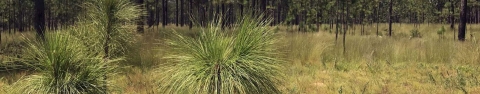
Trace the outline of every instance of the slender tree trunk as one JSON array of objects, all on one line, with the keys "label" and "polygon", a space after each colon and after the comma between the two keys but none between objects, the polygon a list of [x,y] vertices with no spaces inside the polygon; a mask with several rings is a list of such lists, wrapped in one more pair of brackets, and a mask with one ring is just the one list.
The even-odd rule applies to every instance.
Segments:
[{"label": "slender tree trunk", "polygon": [[461,0],[461,6],[460,21],[458,33],[458,38],[460,41],[464,41],[465,39],[466,28],[467,14],[467,0]]},{"label": "slender tree trunk", "polygon": [[148,17],[146,23],[147,21],[148,28],[152,27],[153,26],[155,22],[154,23],[155,19],[154,21],[155,17],[155,13],[153,9],[152,8],[151,9],[152,5],[151,3],[147,1],[146,6],[145,4],[146,8],[145,6],[147,12],[149,13],[147,13]]},{"label": "slender tree trunk", "polygon": [[455,5],[453,0],[449,0],[451,4],[450,11],[451,11],[450,18],[451,23],[450,26],[451,29],[455,29],[454,24],[455,24],[455,20],[454,15],[455,11],[454,6],[455,8],[454,4]]},{"label": "slender tree trunk", "polygon": [[[6,24],[7,26],[6,25],[6,30],[8,30],[8,32],[12,32],[10,30],[10,25],[11,23],[7,20]],[[10,11],[6,11],[9,13],[4,15],[7,15],[6,19],[10,19],[11,19],[12,15],[11,17],[12,12]],[[11,5],[10,4],[6,4],[9,5],[6,7],[11,7]],[[35,18],[34,20],[36,20]],[[35,25],[35,22],[34,23]]]},{"label": "slender tree trunk", "polygon": [[261,2],[260,1],[261,7],[260,5],[261,8],[260,9],[262,13],[266,13],[264,14],[267,18],[268,17],[268,13],[266,12],[267,0],[260,0]]},{"label": "slender tree trunk", "polygon": [[163,19],[162,22],[163,20],[162,26],[165,27],[168,23],[168,0],[163,0],[162,3],[163,9],[162,7],[163,13]]},{"label": "slender tree trunk", "polygon": [[379,36],[379,22],[380,24],[379,17],[380,5],[380,1],[379,4],[376,9],[376,18],[375,16],[376,22],[376,35]]},{"label": "slender tree trunk", "polygon": [[187,11],[189,11],[187,17],[189,20],[189,28],[190,30],[193,26],[193,18],[189,18],[193,16],[193,3],[192,5],[193,1],[194,0],[190,0],[189,4],[188,8],[189,6],[189,10]]},{"label": "slender tree trunk", "polygon": [[389,9],[389,17],[388,15],[389,19],[389,36],[392,36],[392,26],[393,12],[393,0],[390,0]]},{"label": "slender tree trunk", "polygon": [[225,5],[223,2],[221,5],[221,15],[225,15],[222,17],[224,20],[222,23],[222,27],[221,25],[222,29],[225,29],[226,25],[227,21],[228,23],[228,17],[231,15],[227,15],[226,11],[225,10]]},{"label": "slender tree trunk", "polygon": [[159,2],[159,0],[155,0],[155,17],[156,15],[155,20],[155,24],[157,27],[158,28],[160,21],[161,17],[160,19],[160,7],[158,6]]},{"label": "slender tree trunk", "polygon": [[24,31],[24,27],[23,29],[24,25],[24,17],[25,15],[23,10],[23,6],[25,2],[22,2],[25,0],[19,0],[20,5],[19,3],[19,9],[23,11],[19,11],[20,13],[19,12],[20,16],[19,15],[20,19],[20,20],[18,28],[19,31],[22,32]]},{"label": "slender tree trunk", "polygon": [[35,14],[35,26],[34,26],[36,31],[39,38],[43,40],[46,38],[44,38],[45,32],[45,4],[44,0],[34,0],[35,2],[35,11],[36,9]]},{"label": "slender tree trunk", "polygon": [[345,9],[346,13],[344,16],[343,14],[344,20],[343,19],[344,24],[344,28],[343,32],[344,30],[343,35],[343,54],[346,55],[346,36],[348,29],[348,22],[346,21],[349,21],[349,16],[348,18],[349,14],[349,13],[348,0],[346,5],[347,6],[343,5],[344,8],[347,8]]},{"label": "slender tree trunk", "polygon": [[244,15],[244,6],[242,2],[240,5],[239,3],[240,9],[240,17],[243,17]]},{"label": "slender tree trunk", "polygon": [[250,0],[252,1],[251,5],[252,3],[251,8],[252,12],[252,16],[255,15],[256,10],[255,12],[256,6],[256,1],[258,0]]},{"label": "slender tree trunk", "polygon": [[479,9],[477,9],[479,8],[475,9],[475,18],[477,19],[475,23],[478,24],[480,21],[479,11],[478,13]]},{"label": "slender tree trunk", "polygon": [[[335,37],[335,45],[337,43],[339,30],[339,16],[334,17],[336,18],[335,21],[335,25],[336,23],[335,28],[336,26]],[[336,2],[337,7],[336,5],[336,7],[335,14],[337,15],[341,14],[337,11],[339,11],[339,5],[340,5],[338,0]]]},{"label": "slender tree trunk", "polygon": [[176,7],[175,6],[176,10],[175,14],[176,12],[175,17],[176,15],[175,19],[175,22],[176,26],[179,26],[179,16],[180,18],[179,14],[180,10],[179,12],[179,0],[175,0],[175,5]]},{"label": "slender tree trunk", "polygon": [[[144,17],[145,19],[144,15],[142,15],[138,18],[140,19],[137,21],[137,32],[142,33],[144,32],[144,21],[145,21]],[[140,5],[141,8],[139,9],[144,9],[145,8],[144,4],[144,0],[137,0],[137,4]]]},{"label": "slender tree trunk", "polygon": [[182,26],[183,28],[185,20],[183,19],[185,18],[184,13],[185,15],[184,8],[184,3],[185,1],[184,0],[180,0],[180,8],[181,6],[180,11],[180,26]]}]

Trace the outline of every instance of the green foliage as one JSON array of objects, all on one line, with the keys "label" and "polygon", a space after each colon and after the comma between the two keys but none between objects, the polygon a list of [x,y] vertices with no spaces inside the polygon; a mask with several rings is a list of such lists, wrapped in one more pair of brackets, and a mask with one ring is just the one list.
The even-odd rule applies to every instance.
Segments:
[{"label": "green foliage", "polygon": [[443,25],[438,31],[437,29],[437,34],[439,35],[443,35],[444,34],[446,30],[445,29]]},{"label": "green foliage", "polygon": [[85,93],[92,94],[105,93],[106,87],[111,84],[104,80],[106,76],[114,75],[113,70],[115,66],[110,65],[113,61],[105,60],[100,56],[90,52],[81,42],[81,41],[66,33],[47,33],[45,42],[42,42],[29,40],[24,54],[23,61],[30,66],[34,67],[38,72],[38,74],[31,75],[17,82],[13,86],[13,93],[19,93],[30,94],[34,93],[39,94],[48,94],[52,93],[59,94],[74,94]]},{"label": "green foliage", "polygon": [[135,41],[135,21],[142,13],[138,6],[134,5],[128,0],[92,0],[83,5],[86,9],[87,13],[87,17],[80,20],[84,20],[76,26],[75,26],[70,30],[73,35],[83,40],[85,45],[88,45],[89,48],[98,54],[104,54],[105,44],[108,44],[108,57],[116,57],[123,56],[128,47]]},{"label": "green foliage", "polygon": [[162,73],[166,76],[159,81],[161,85],[160,91],[164,93],[191,93],[210,94],[214,93],[231,94],[274,93],[281,93],[278,86],[282,81],[280,67],[280,60],[274,56],[278,54],[277,53],[275,44],[276,42],[274,31],[267,27],[269,26],[271,19],[264,20],[262,16],[254,18],[250,18],[246,15],[245,18],[239,20],[238,25],[231,30],[235,32],[231,35],[223,32],[221,28],[221,19],[216,20],[203,30],[197,38],[190,37],[176,33],[174,39],[168,40],[173,52],[168,58],[171,62],[163,66]]},{"label": "green foliage", "polygon": [[308,31],[311,32],[318,32],[319,30],[317,29],[321,27],[317,27],[316,24],[309,24],[308,27]]},{"label": "green foliage", "polygon": [[419,33],[418,29],[414,29],[410,31],[411,36],[409,37],[414,38],[421,38],[422,36],[420,32]]}]

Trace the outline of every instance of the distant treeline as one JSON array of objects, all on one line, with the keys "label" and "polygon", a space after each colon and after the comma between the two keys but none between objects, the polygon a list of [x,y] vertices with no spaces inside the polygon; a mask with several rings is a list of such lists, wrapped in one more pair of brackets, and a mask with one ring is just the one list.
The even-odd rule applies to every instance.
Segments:
[{"label": "distant treeline", "polygon": [[[204,26],[217,15],[223,15],[226,27],[242,16],[261,13],[273,18],[273,25],[281,24],[288,25],[300,25],[304,27],[318,27],[318,24],[328,24],[332,25],[336,23],[359,24],[384,23],[388,22],[390,17],[393,23],[446,23],[459,22],[460,6],[460,0],[130,0],[143,7],[145,15],[141,19],[138,24],[150,27],[155,26],[164,26],[168,24],[174,24],[178,26]],[[4,32],[8,31],[12,32],[19,31],[33,30],[35,11],[35,0],[0,0],[0,31]],[[75,24],[82,17],[85,12],[82,4],[89,0],[44,0],[45,6],[45,29],[52,30]],[[480,0],[468,0],[467,15],[467,23],[480,23]],[[389,11],[391,5],[393,13],[389,17]]]}]

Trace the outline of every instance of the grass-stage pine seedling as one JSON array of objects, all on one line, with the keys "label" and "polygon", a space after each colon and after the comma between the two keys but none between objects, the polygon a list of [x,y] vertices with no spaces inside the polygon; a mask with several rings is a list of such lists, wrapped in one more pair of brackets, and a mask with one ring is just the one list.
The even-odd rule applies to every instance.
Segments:
[{"label": "grass-stage pine seedling", "polygon": [[95,94],[106,93],[106,86],[110,85],[108,81],[104,81],[105,75],[110,76],[116,74],[113,72],[114,66],[109,63],[114,62],[110,60],[105,60],[100,56],[90,52],[87,47],[86,47],[77,39],[68,34],[58,32],[60,33],[48,33],[45,37],[45,41],[39,41],[29,40],[22,59],[27,64],[35,68],[37,72],[15,83],[12,88],[13,88],[12,93],[19,94]]},{"label": "grass-stage pine seedling", "polygon": [[268,27],[272,19],[265,19],[263,15],[252,18],[246,17],[238,20],[235,26],[230,30],[221,29],[221,19],[214,21],[206,28],[202,30],[198,37],[190,37],[176,33],[174,38],[167,41],[173,52],[166,58],[170,60],[170,63],[163,65],[162,69],[163,78],[159,81],[160,87],[160,92],[165,93],[190,93],[211,94],[215,93],[228,94],[262,94],[281,93],[278,86],[282,81],[282,76],[280,60],[276,57],[278,45],[274,45],[277,41],[273,30]]},{"label": "grass-stage pine seedling", "polygon": [[82,42],[95,52],[106,55],[106,57],[122,57],[125,53],[127,51],[127,47],[132,45],[135,41],[135,22],[143,13],[139,6],[132,3],[128,0],[91,0],[86,3],[82,6],[86,9],[86,14],[85,18],[81,18],[79,23],[71,30],[73,35],[79,38],[85,42]]}]

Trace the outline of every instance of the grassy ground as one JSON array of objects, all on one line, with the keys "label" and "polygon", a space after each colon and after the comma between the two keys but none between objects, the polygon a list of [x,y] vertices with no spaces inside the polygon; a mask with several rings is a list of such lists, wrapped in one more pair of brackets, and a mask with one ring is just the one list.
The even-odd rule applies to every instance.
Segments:
[{"label": "grassy ground", "polygon": [[[356,26],[354,31],[349,31],[346,39],[345,52],[342,43],[342,38],[341,34],[336,42],[335,39],[334,30],[329,29],[328,26],[322,26],[321,31],[308,33],[297,32],[291,27],[281,26],[277,29],[282,37],[282,41],[279,45],[284,53],[282,57],[286,60],[284,72],[286,76],[282,89],[284,93],[298,94],[303,93],[309,94],[336,93],[398,93],[402,94],[407,93],[421,94],[426,93],[442,94],[447,93],[462,93],[466,92],[474,94],[480,93],[480,72],[476,71],[480,69],[480,45],[478,41],[480,25],[471,25],[467,26],[467,41],[461,42],[454,40],[454,32],[448,28],[447,24],[422,24],[419,28],[415,28],[412,24],[394,24],[393,31],[394,33],[393,37],[381,36],[376,36],[376,27],[373,25],[364,27],[367,35],[360,35],[360,26]],[[156,68],[164,62],[162,56],[169,51],[163,50],[167,47],[163,44],[164,39],[168,38],[170,32],[173,30],[194,36],[198,29],[193,27],[192,31],[185,27],[168,26],[164,28],[153,28],[147,29],[147,32],[138,37],[138,41],[126,56],[126,60],[119,64],[123,66],[120,75],[112,79],[119,88],[118,93],[125,94],[143,94],[156,93],[156,89],[155,80],[167,75],[158,75]],[[16,44],[22,44],[18,36],[19,33],[15,35],[10,35],[2,34],[2,44],[0,44],[0,60],[2,60],[2,56],[12,56],[12,53],[22,53],[16,48],[22,46],[9,46]],[[9,73],[3,72],[0,77],[0,93],[5,91],[10,84],[28,73],[24,72],[14,72]],[[411,38],[410,30],[417,29],[423,37],[420,38]],[[381,24],[379,28],[381,35],[386,35],[386,24]],[[438,35],[437,31],[443,26],[447,29],[444,35]],[[33,37],[32,31],[29,33],[21,33],[29,37]]]}]

